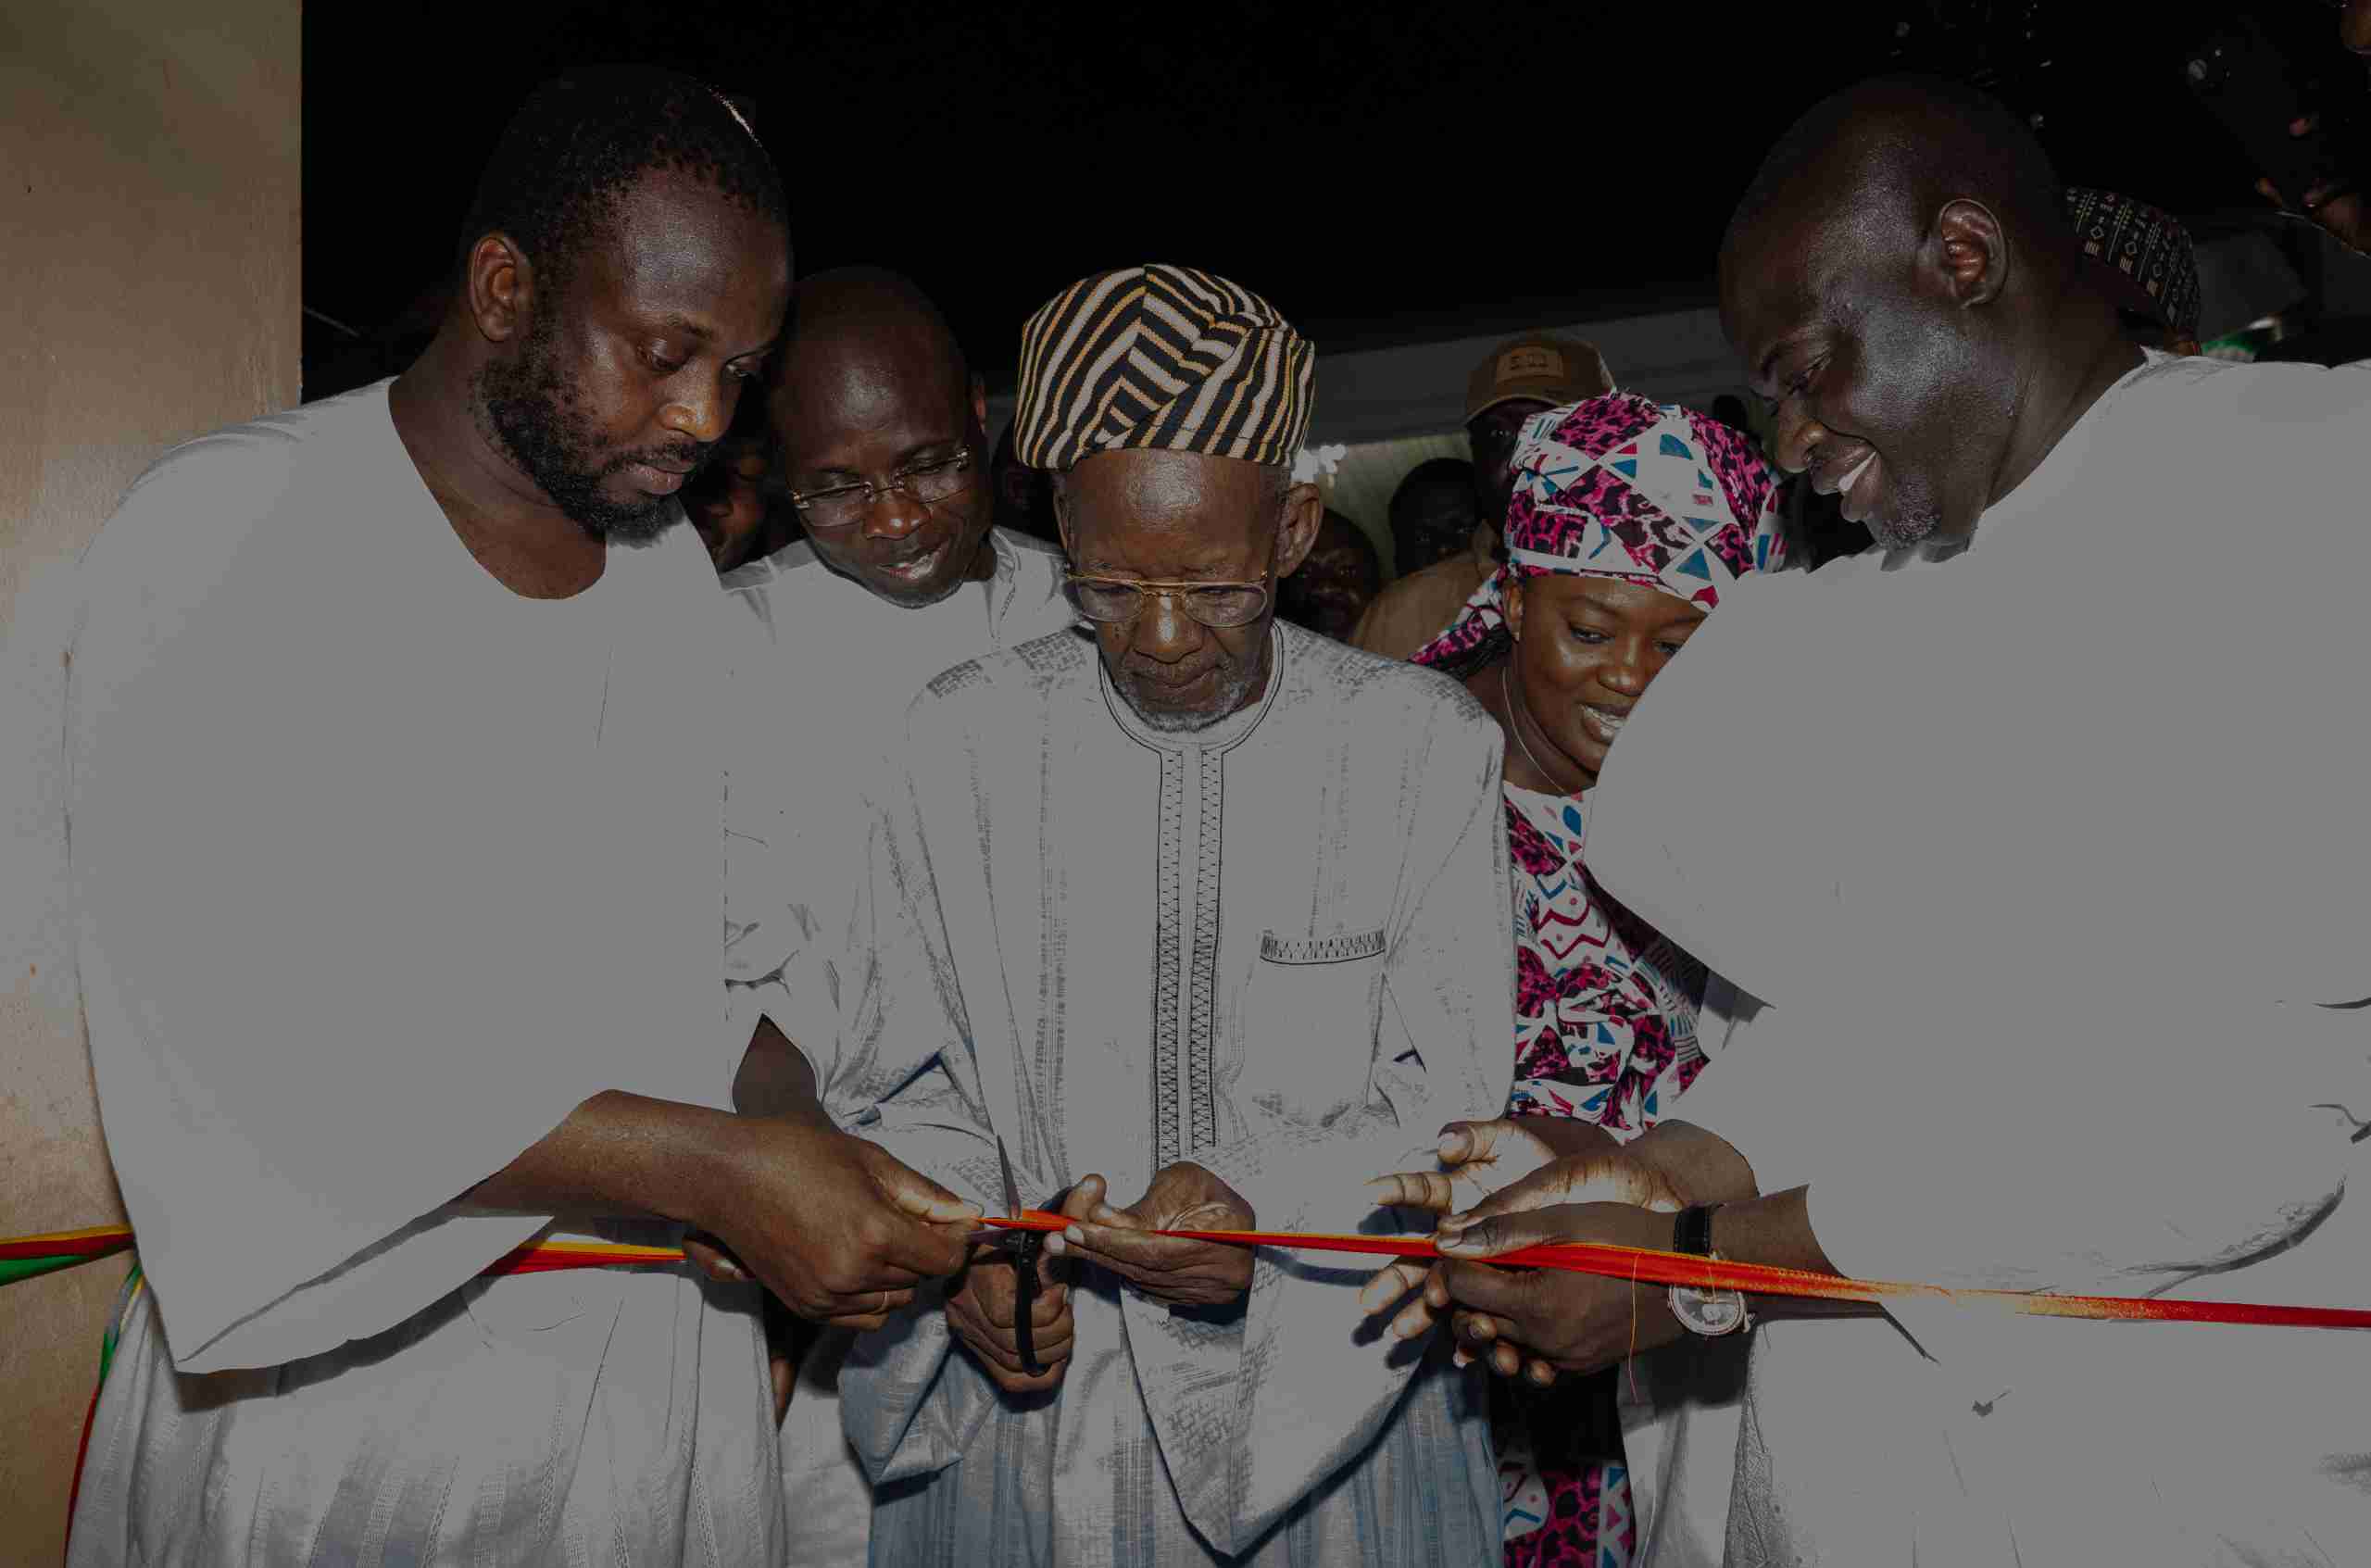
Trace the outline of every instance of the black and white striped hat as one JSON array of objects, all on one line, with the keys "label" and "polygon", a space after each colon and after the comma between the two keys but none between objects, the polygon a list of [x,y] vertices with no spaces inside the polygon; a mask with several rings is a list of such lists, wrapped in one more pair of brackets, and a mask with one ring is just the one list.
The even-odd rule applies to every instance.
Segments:
[{"label": "black and white striped hat", "polygon": [[1041,307],[1023,328],[1015,425],[1015,458],[1031,467],[1064,471],[1094,453],[1119,448],[1152,448],[1202,453],[1271,465],[1290,464],[1307,436],[1313,397],[1314,350],[1264,299],[1220,277],[1193,269],[1157,264],[1102,272],[1073,284]]}]

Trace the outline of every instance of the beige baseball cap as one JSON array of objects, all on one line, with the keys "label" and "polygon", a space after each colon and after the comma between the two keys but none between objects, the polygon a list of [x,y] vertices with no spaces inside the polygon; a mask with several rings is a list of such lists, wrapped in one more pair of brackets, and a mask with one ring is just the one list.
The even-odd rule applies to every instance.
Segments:
[{"label": "beige baseball cap", "polygon": [[1500,344],[1475,370],[1470,379],[1464,417],[1467,422],[1499,404],[1514,399],[1536,399],[1556,408],[1613,391],[1612,377],[1598,349],[1588,342],[1537,333]]}]

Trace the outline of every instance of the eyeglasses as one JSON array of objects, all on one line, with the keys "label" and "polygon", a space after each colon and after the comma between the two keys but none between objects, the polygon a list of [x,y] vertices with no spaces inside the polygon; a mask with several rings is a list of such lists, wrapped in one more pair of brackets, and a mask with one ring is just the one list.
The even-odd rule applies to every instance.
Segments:
[{"label": "eyeglasses", "polygon": [[786,490],[786,498],[800,512],[810,528],[836,529],[854,526],[868,518],[876,501],[893,493],[902,493],[925,506],[946,501],[975,483],[969,472],[972,455],[968,446],[951,456],[909,466],[880,485],[865,481],[807,491]]},{"label": "eyeglasses", "polygon": [[1213,629],[1237,629],[1257,620],[1270,600],[1269,573],[1250,582],[1156,581],[1088,575],[1073,572],[1065,575],[1066,589],[1075,607],[1089,620],[1108,624],[1133,625],[1153,596],[1173,597],[1197,622]]}]

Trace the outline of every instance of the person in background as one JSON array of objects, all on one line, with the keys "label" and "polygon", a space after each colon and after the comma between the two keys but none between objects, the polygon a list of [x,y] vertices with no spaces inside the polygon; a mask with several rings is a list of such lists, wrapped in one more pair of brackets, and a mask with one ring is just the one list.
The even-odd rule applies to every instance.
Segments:
[{"label": "person in background", "polygon": [[[2333,182],[2319,182],[2301,194],[2294,202],[2267,177],[2257,180],[2256,193],[2285,210],[2299,212],[2359,255],[2371,254],[2371,205],[2366,205],[2363,193],[2350,184],[2333,191]],[[2341,48],[2371,62],[2371,0],[2342,0],[2339,9],[2338,41]],[[2319,112],[2302,117],[2287,127],[2291,136],[2310,135],[2323,120]]]},{"label": "person in background", "polygon": [[1496,530],[1477,527],[1482,518],[1473,463],[1454,458],[1435,458],[1419,464],[1396,486],[1387,516],[1393,545],[1395,582],[1421,576],[1447,560],[1461,566],[1476,558],[1478,539],[1480,558],[1488,559]]},{"label": "person in background", "polygon": [[[1517,1176],[1558,1155],[1610,1151],[1655,1125],[1707,1063],[1697,1022],[1714,977],[1602,888],[1587,867],[1589,795],[1629,712],[1740,575],[1778,568],[1784,557],[1774,476],[1751,438],[1700,413],[1615,393],[1540,416],[1517,449],[1505,536],[1509,558],[1415,662],[1459,677],[1504,731],[1504,820],[1513,869],[1517,954],[1515,1074],[1507,1120],[1449,1129],[1465,1163]],[[1637,1535],[1608,1373],[1558,1388],[1509,1380],[1492,1388],[1509,1568],[1621,1568],[1634,1560]],[[1422,1284],[1423,1267],[1378,1275],[1374,1304]],[[1492,1350],[1494,1368],[1512,1380],[1521,1366],[1505,1346]]]},{"label": "person in background", "polygon": [[1429,639],[1495,566],[1496,531],[1478,526],[1474,464],[1455,458],[1436,458],[1420,464],[1399,482],[1387,507],[1396,559],[1429,559],[1429,563],[1411,572],[1406,570],[1371,600],[1349,637],[1351,645],[1386,658],[1404,659]]},{"label": "person in background", "polygon": [[1013,431],[1009,425],[997,445],[989,472],[996,526],[1010,534],[1035,539],[1060,549],[1059,530],[1053,513],[1049,475],[1019,463],[1013,456]]},{"label": "person in background", "polygon": [[[1527,420],[1549,409],[1613,390],[1612,377],[1593,344],[1547,334],[1512,339],[1495,349],[1476,367],[1469,381],[1464,419],[1473,454],[1473,515],[1454,520],[1436,502],[1411,512],[1407,527],[1418,541],[1412,551],[1403,545],[1399,494],[1393,500],[1396,580],[1378,597],[1352,636],[1353,645],[1388,658],[1406,659],[1444,629],[1498,563],[1498,530],[1505,514],[1512,483],[1510,462],[1518,433]],[[1415,473],[1447,472],[1426,463]],[[1414,495],[1429,495],[1430,479]]]},{"label": "person in background", "polygon": [[1298,570],[1278,585],[1278,614],[1284,619],[1337,641],[1348,642],[1354,627],[1382,585],[1380,558],[1366,533],[1349,518],[1328,508],[1309,554]]},{"label": "person in background", "polygon": [[2101,264],[2092,276],[2103,279],[2125,320],[2128,336],[2140,345],[2183,357],[2198,355],[2202,291],[2194,245],[2186,228],[2170,214],[2130,197],[2097,188],[2068,186],[2064,193],[2064,205],[2084,256]]},{"label": "person in background", "polygon": [[686,483],[682,497],[692,526],[707,546],[720,577],[789,543],[797,526],[785,508],[772,505],[763,486],[769,462],[770,439],[765,425],[763,399],[744,398],[733,427],[706,467]]},{"label": "person in background", "polygon": [[[861,770],[900,733],[907,707],[931,678],[950,666],[1063,630],[1074,619],[1062,592],[1060,556],[1036,540],[994,527],[984,455],[985,394],[941,315],[908,279],[875,268],[845,268],[801,281],[759,408],[772,441],[780,508],[804,515],[807,537],[728,574],[734,725],[741,746],[733,769],[727,815],[737,853],[728,866],[726,977],[736,1016],[773,1051],[801,1041],[787,1019],[809,1003],[830,1013],[829,997],[792,997],[793,974],[852,972],[868,956],[832,940],[844,934],[818,921],[813,909],[858,873],[840,853],[862,847],[867,821],[857,782]],[[866,1562],[872,1491],[840,1429],[837,1378],[851,1336],[826,1330],[803,1357],[784,1458],[790,1517],[803,1522],[798,1562],[819,1568]]]}]

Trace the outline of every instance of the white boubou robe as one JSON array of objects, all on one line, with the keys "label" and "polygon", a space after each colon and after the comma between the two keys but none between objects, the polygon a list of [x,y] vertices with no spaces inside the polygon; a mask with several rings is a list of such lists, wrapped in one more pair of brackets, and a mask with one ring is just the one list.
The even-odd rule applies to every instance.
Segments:
[{"label": "white boubou robe", "polygon": [[[834,902],[861,871],[869,821],[863,792],[865,769],[902,730],[906,709],[927,680],[954,665],[1059,631],[1075,619],[1062,593],[1063,557],[1050,546],[1011,531],[994,528],[987,535],[994,572],[928,606],[896,606],[825,565],[805,540],[725,575],[732,643],[731,724],[734,754],[728,791],[726,976],[738,1032],[745,1036],[759,1016],[780,1012],[788,974],[803,966],[805,945],[817,934],[813,904]],[[827,1330],[805,1353],[783,1435],[787,1511],[797,1523],[802,1568],[860,1567],[867,1560],[872,1489],[842,1434],[836,1374],[851,1336]]]},{"label": "white boubou robe", "polygon": [[[722,601],[696,535],[680,525],[646,549],[612,548],[598,583],[563,602],[521,599],[487,574],[455,533],[394,430],[385,383],[184,445],[144,476],[87,552],[69,696],[70,861],[94,1066],[105,1130],[150,1288],[131,1298],[94,1426],[71,1546],[74,1567],[273,1562],[776,1564],[786,1549],[761,1330],[752,1287],[710,1285],[684,1267],[475,1277],[550,1219],[454,1214],[448,1206],[606,1089],[724,1108],[736,1060],[721,985]],[[679,1226],[616,1224],[608,1237],[667,1243]]]},{"label": "white boubou robe", "polygon": [[[1512,959],[1496,726],[1446,678],[1276,625],[1265,693],[1252,707],[1197,734],[1151,732],[1109,686],[1090,637],[1069,632],[945,673],[920,697],[884,781],[858,928],[837,946],[870,957],[832,982],[861,998],[836,1038],[824,1019],[802,1033],[834,1115],[991,1211],[1002,1211],[990,1125],[1004,1135],[1031,1204],[1094,1172],[1125,1205],[1171,1162],[1198,1161],[1245,1197],[1265,1228],[1402,1229],[1361,1190],[1370,1177],[1429,1165],[1444,1122],[1499,1113],[1511,1079]],[[1076,1350],[1057,1395],[1007,1399],[950,1337],[935,1297],[857,1345],[841,1376],[847,1433],[881,1487],[872,1543],[875,1562],[1158,1565],[1233,1562],[1496,1563],[1499,1514],[1479,1374],[1448,1367],[1443,1346],[1396,1344],[1358,1305],[1375,1262],[1262,1251],[1248,1299],[1233,1310],[1172,1311],[1098,1273],[1074,1288]]]},{"label": "white boubou robe", "polygon": [[[2371,744],[2371,535],[2363,479],[2371,373],[2239,365],[2153,356],[2099,402],[1953,559],[1888,571],[1875,557],[1743,583],[1641,703],[1604,770],[1592,830],[1592,869],[1631,908],[1765,1003],[1679,1112],[1734,1143],[1769,1193],[1808,1184],[1813,1227],[1837,1266],[1860,1277],[2067,1292],[2371,1307],[2371,1233],[2355,1121],[2371,1113],[2371,852],[2363,805]],[[1646,1564],[1873,1564],[2356,1562],[2371,1533],[2371,1361],[2360,1333],[2026,1318],[1915,1301],[1885,1321],[1778,1321],[1757,1330],[1742,1397],[1697,1399],[1669,1356],[1631,1432]]]}]

